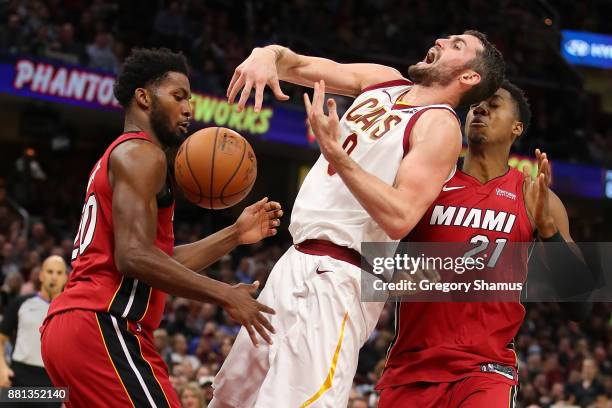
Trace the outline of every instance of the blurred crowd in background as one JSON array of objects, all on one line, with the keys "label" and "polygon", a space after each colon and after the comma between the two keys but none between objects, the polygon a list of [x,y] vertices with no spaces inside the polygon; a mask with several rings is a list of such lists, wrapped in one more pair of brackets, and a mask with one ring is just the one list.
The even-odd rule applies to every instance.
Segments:
[{"label": "blurred crowd in background", "polygon": [[[559,52],[560,28],[605,32],[607,18],[612,12],[612,1],[602,0],[575,3],[567,0],[555,2],[553,9],[547,2],[535,0],[505,0],[494,2],[482,0],[449,1],[443,0],[328,0],[319,2],[270,0],[235,2],[192,0],[175,1],[47,0],[0,1],[3,23],[0,27],[0,53],[11,55],[31,55],[116,72],[131,48],[137,46],[163,46],[182,51],[188,56],[193,70],[192,88],[223,96],[235,67],[256,47],[278,42],[299,52],[330,57],[345,62],[372,61],[394,66],[404,72],[410,64],[422,59],[437,37],[475,28],[485,32],[504,54],[509,78],[528,90],[535,118],[532,131],[514,147],[517,151],[531,155],[535,146],[547,145],[549,156],[558,159],[593,162],[604,164],[612,164],[612,128],[605,126],[609,118],[599,109],[601,101],[596,95],[583,91],[580,75],[563,62]],[[301,105],[301,88],[286,86],[293,102]],[[559,10],[572,10],[559,16]]]},{"label": "blurred crowd in background", "polygon": [[[456,33],[472,27],[487,32],[506,57],[509,76],[528,91],[534,113],[533,127],[515,149],[531,156],[534,146],[545,146],[551,158],[612,165],[612,128],[604,125],[610,119],[601,112],[598,98],[582,89],[580,76],[562,61],[558,53],[559,27],[602,32],[612,12],[612,2],[605,0],[578,3],[565,0],[554,3],[560,11],[571,5],[572,13],[561,18],[543,2],[526,0],[483,1],[403,0],[254,1],[234,2],[208,1],[157,1],[154,8],[149,1],[26,0],[22,1],[0,1],[0,56],[31,55],[116,72],[132,46],[165,46],[185,52],[193,68],[192,88],[222,96],[234,69],[254,47],[274,43],[286,45],[299,52],[327,56],[344,62],[371,61],[392,65],[405,72],[408,65],[422,58],[437,36]],[[69,263],[87,175],[95,159],[61,152],[41,165],[35,151],[27,151],[11,165],[12,171],[0,178],[0,312],[15,296],[36,291],[41,260],[53,253],[61,256]],[[526,319],[515,341],[521,385],[518,397],[522,407],[576,406],[602,408],[612,406],[612,303],[596,304],[590,319],[579,323],[568,322],[556,304],[531,304],[526,304]],[[210,383],[230,349],[239,327],[217,306],[169,296],[162,326],[155,333],[156,346],[168,364],[172,380],[185,406],[203,406],[212,397]],[[240,248],[210,267],[205,273],[227,283],[265,281],[276,260],[290,244],[286,232],[274,239]],[[377,401],[373,388],[383,368],[387,348],[393,336],[393,304],[387,305],[376,329],[361,352],[350,407],[374,407]],[[224,212],[204,215],[183,202],[178,202],[175,221],[176,244],[194,241],[231,223],[236,213]],[[295,104],[301,104],[300,87],[283,86]]]}]

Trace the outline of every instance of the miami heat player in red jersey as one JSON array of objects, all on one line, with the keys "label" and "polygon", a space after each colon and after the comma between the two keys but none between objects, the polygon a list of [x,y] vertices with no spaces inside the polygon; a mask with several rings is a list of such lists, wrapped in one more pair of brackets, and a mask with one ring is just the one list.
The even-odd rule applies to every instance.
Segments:
[{"label": "miami heat player in red jersey", "polygon": [[174,195],[164,151],[182,141],[191,117],[190,90],[186,62],[183,56],[164,49],[154,50],[137,50],[127,59],[115,85],[115,96],[125,108],[125,132],[108,147],[91,172],[86,190],[85,202],[72,253],[73,272],[64,292],[52,302],[41,331],[42,358],[54,386],[69,387],[69,406],[87,407],[178,407],[179,403],[168,377],[167,368],[154,347],[152,332],[159,325],[164,307],[166,293],[222,305],[232,318],[245,325],[250,332],[255,330],[266,340],[273,329],[261,312],[274,312],[251,297],[258,285],[227,285],[196,273],[212,263],[241,243],[252,243],[275,233],[282,213],[278,204],[264,199],[245,209],[234,225],[192,244],[174,247],[173,227]]},{"label": "miami heat player in red jersey", "polygon": [[[377,387],[381,393],[379,408],[425,407],[513,407],[518,378],[517,361],[512,342],[524,318],[524,307],[518,302],[493,302],[437,303],[405,302],[397,304],[396,337],[390,348],[385,369]],[[508,157],[511,145],[527,128],[530,116],[528,104],[521,90],[506,81],[492,97],[471,107],[466,124],[469,146],[462,170],[458,169],[408,238],[412,242],[467,242],[498,246],[508,243],[527,243],[533,240],[535,228],[542,237],[549,237],[558,230],[569,239],[567,215],[563,206],[543,182],[532,182],[530,175],[508,167]],[[524,245],[518,254],[513,250],[513,260],[507,259],[497,265],[518,265],[526,274],[528,245]],[[538,181],[549,176],[550,170],[546,156],[538,153],[539,169]],[[545,206],[538,205],[548,200],[548,210],[542,211]]]}]

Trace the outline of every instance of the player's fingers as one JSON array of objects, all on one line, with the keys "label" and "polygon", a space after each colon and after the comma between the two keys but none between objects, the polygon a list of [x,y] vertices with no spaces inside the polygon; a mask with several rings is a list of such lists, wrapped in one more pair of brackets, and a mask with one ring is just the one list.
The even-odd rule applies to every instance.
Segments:
[{"label": "player's fingers", "polygon": [[256,336],[256,334],[253,328],[250,324],[244,324],[244,326],[247,331],[252,342],[255,347],[258,347],[259,345]]},{"label": "player's fingers", "polygon": [[324,101],[324,97],[325,93],[323,81],[319,81],[315,86],[315,96],[312,98],[314,99],[313,103],[313,107],[315,114],[324,114],[323,109]]},{"label": "player's fingers", "polygon": [[232,90],[233,86],[236,82],[240,76],[240,75],[238,72],[238,70],[235,70],[229,84],[227,89],[226,90],[226,97],[228,97],[228,101],[229,101],[230,91]]},{"label": "player's fingers", "polygon": [[265,208],[267,212],[275,211],[281,209],[281,204],[275,201],[268,201],[266,204]]},{"label": "player's fingers", "polygon": [[259,82],[255,84],[255,98],[254,111],[258,113],[261,109],[263,102],[263,95],[265,87],[265,83]]},{"label": "player's fingers", "polygon": [[271,333],[276,333],[276,332],[272,324],[271,323],[263,314],[259,313],[257,315],[257,320]]},{"label": "player's fingers", "polygon": [[253,82],[251,79],[247,79],[238,102],[238,111],[242,111],[244,108],[248,100],[253,86]]},{"label": "player's fingers", "polygon": [[288,95],[284,94],[280,86],[278,78],[274,78],[269,81],[270,90],[271,89],[274,95],[278,100],[285,101],[291,98]]},{"label": "player's fingers", "polygon": [[248,286],[247,289],[251,294],[255,293],[259,287],[260,284],[259,281],[256,281],[248,285],[245,286]]},{"label": "player's fingers", "polygon": [[327,102],[328,110],[330,118],[334,120],[338,120],[337,110],[336,107],[336,103],[334,99],[333,98],[329,98]]},{"label": "player's fingers", "polygon": [[318,82],[315,82],[313,88],[312,102],[310,108],[310,114],[312,115],[317,113],[317,107],[318,87]]},{"label": "player's fingers", "polygon": [[549,160],[545,157],[542,161],[541,172],[544,175],[546,184],[550,186],[551,180],[551,168]]},{"label": "player's fingers", "polygon": [[229,104],[233,104],[236,96],[242,87],[244,86],[246,79],[245,75],[240,75],[235,81],[234,83],[230,85],[229,93],[228,98],[228,102]]},{"label": "player's fingers", "polygon": [[305,108],[308,116],[309,117],[312,111],[312,105],[308,94],[304,92],[303,96]]},{"label": "player's fingers", "polygon": [[548,187],[545,175],[543,173],[539,178],[538,183],[539,181],[539,187],[541,192],[545,198],[547,197],[548,193]]},{"label": "player's fingers", "polygon": [[273,229],[276,227],[278,227],[280,224],[280,220],[276,219],[272,219],[268,221],[268,228]]},{"label": "player's fingers", "polygon": [[268,214],[268,219],[272,220],[273,219],[278,219],[282,217],[284,213],[283,212],[282,210],[272,210],[274,211],[270,211],[266,214]]},{"label": "player's fingers", "polygon": [[273,344],[272,340],[269,335],[267,331],[262,325],[259,321],[255,320],[253,323],[253,325],[255,329],[264,340],[269,344]]},{"label": "player's fingers", "polygon": [[276,314],[275,310],[270,307],[263,304],[259,302],[257,302],[259,307],[259,310],[262,312],[270,314]]},{"label": "player's fingers", "polygon": [[523,166],[522,169],[523,176],[525,181],[531,181],[531,175],[527,166]]},{"label": "player's fingers", "polygon": [[428,269],[424,271],[425,273],[425,277],[431,282],[436,282],[436,283],[440,281],[440,275],[437,270],[433,269]]}]

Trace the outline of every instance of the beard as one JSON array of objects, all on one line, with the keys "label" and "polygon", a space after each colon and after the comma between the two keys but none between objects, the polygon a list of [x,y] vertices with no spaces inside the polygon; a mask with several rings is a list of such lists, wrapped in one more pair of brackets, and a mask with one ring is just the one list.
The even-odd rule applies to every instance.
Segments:
[{"label": "beard", "polygon": [[482,133],[475,131],[471,131],[467,133],[468,144],[473,145],[481,145],[485,143],[487,139],[485,135]]},{"label": "beard", "polygon": [[160,108],[156,96],[152,100],[151,105],[150,120],[151,126],[161,144],[166,147],[175,147],[180,145],[183,141],[184,137],[180,131],[171,127],[171,121],[165,112]]},{"label": "beard", "polygon": [[446,86],[450,84],[458,73],[465,68],[457,68],[453,69],[440,66],[432,66],[421,64],[422,65],[414,64],[409,67],[408,72],[410,79],[416,84],[427,86],[431,86],[435,84],[442,86]]}]

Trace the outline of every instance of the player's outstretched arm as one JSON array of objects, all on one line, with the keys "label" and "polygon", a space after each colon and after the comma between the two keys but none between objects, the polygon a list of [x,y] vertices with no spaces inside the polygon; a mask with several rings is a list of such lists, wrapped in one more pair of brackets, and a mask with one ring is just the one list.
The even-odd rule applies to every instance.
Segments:
[{"label": "player's outstretched arm", "polygon": [[368,213],[392,239],[401,239],[415,226],[440,192],[444,182],[455,165],[461,149],[461,133],[458,120],[449,110],[434,109],[424,112],[412,129],[410,137],[410,150],[401,162],[394,186],[387,184],[377,177],[365,171],[343,150],[339,142],[340,128],[334,100],[328,99],[329,116],[323,113],[325,83],[316,83],[312,105],[306,94],[304,98],[309,120],[323,155],[337,172],[352,193]]},{"label": "player's outstretched arm", "polygon": [[232,318],[245,326],[251,336],[252,341],[257,344],[255,330],[267,341],[271,342],[268,332],[275,332],[263,313],[274,313],[274,310],[256,301],[252,296],[258,287],[258,283],[251,285],[242,284],[231,286],[198,274],[185,267],[154,245],[157,225],[157,207],[156,196],[165,183],[167,164],[163,152],[153,144],[145,141],[128,141],[116,147],[109,159],[110,166],[109,177],[113,191],[112,211],[115,246],[114,259],[118,270],[127,276],[132,277],[170,294],[201,301],[208,301],[221,305],[229,313]]},{"label": "player's outstretched arm", "polygon": [[288,100],[290,98],[281,91],[279,80],[310,87],[313,87],[316,81],[323,80],[327,83],[328,91],[335,94],[350,96],[357,96],[367,87],[376,83],[399,79],[403,79],[402,73],[391,67],[375,64],[362,63],[350,64],[342,64],[329,59],[302,55],[296,53],[285,47],[278,45],[272,45],[262,48],[255,48],[249,57],[236,68],[227,90],[228,101],[232,104],[242,88],[238,104],[238,110],[243,110],[253,88],[255,89],[255,111],[259,111],[262,105],[264,88],[269,86],[278,100]]},{"label": "player's outstretched arm", "polygon": [[201,271],[232,250],[238,245],[255,243],[267,237],[275,235],[280,224],[280,218],[283,214],[280,203],[271,201],[266,197],[254,204],[245,208],[234,224],[207,237],[196,242],[175,247],[174,259],[186,267],[194,271]]},{"label": "player's outstretched arm", "polygon": [[582,253],[571,237],[569,226],[569,220],[565,206],[560,199],[549,187],[552,177],[550,163],[546,154],[536,149],[536,156],[538,160],[538,174],[534,181],[527,169],[523,168],[524,181],[523,186],[526,209],[542,243],[538,250],[548,266],[548,273],[551,285],[562,299],[567,300],[572,298],[573,302],[561,302],[561,308],[570,319],[577,321],[585,319],[590,313],[593,304],[588,299],[592,290],[596,289],[598,279],[585,263]]}]

